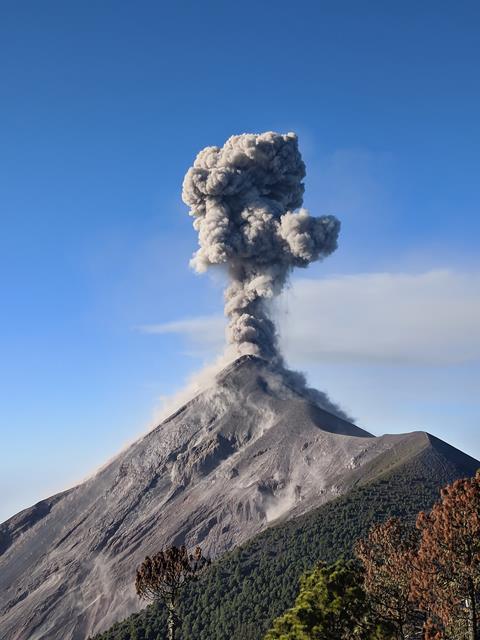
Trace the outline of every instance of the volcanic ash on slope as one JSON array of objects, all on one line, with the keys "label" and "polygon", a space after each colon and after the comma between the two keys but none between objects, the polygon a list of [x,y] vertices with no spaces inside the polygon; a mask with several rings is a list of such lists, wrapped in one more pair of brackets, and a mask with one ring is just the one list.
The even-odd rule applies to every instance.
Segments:
[{"label": "volcanic ash on slope", "polygon": [[170,543],[200,544],[213,557],[250,538],[280,517],[289,518],[306,511],[348,490],[351,474],[394,445],[404,436],[376,438],[341,418],[325,410],[290,386],[289,380],[263,359],[245,355],[219,374],[216,383],[122,453],[96,475],[75,488],[41,503],[6,522],[0,529],[3,553],[0,557],[0,624],[6,640],[22,640],[45,637],[66,640],[85,637],[140,607],[133,591],[133,570],[146,555]]}]

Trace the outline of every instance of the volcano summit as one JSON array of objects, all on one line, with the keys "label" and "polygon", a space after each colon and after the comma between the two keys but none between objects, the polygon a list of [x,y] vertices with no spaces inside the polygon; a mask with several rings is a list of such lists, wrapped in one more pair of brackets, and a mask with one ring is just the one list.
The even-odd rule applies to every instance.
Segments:
[{"label": "volcano summit", "polygon": [[274,524],[300,516],[346,493],[353,487],[388,473],[401,473],[406,461],[416,460],[416,468],[438,468],[438,483],[475,472],[478,462],[423,432],[376,437],[353,424],[323,393],[308,388],[303,377],[285,368],[267,302],[282,290],[292,269],[329,255],[336,248],[340,222],[332,216],[312,217],[304,210],[292,211],[302,205],[304,166],[294,134],[268,134],[233,136],[222,148],[210,147],[202,151],[185,177],[183,196],[194,217],[200,246],[191,262],[197,270],[223,265],[231,279],[225,294],[225,312],[229,319],[227,365],[205,389],[83,483],[26,509],[0,525],[0,625],[2,640],[83,640],[140,607],[133,585],[136,567],[146,556],[169,544],[199,545],[214,559]]},{"label": "volcano summit", "polygon": [[[268,362],[256,356],[242,356],[220,373],[213,385],[127,449],[89,480],[70,490],[43,501],[18,514],[0,526],[0,626],[5,640],[83,640],[90,634],[102,630],[140,606],[133,589],[134,570],[145,556],[167,544],[200,544],[213,558],[280,520],[293,518],[331,500],[367,478],[378,465],[386,468],[401,465],[403,458],[433,447],[431,436],[420,433],[375,437],[325,409],[289,385],[289,381]],[[443,444],[442,465],[454,458],[458,475],[476,467],[476,461]]]}]

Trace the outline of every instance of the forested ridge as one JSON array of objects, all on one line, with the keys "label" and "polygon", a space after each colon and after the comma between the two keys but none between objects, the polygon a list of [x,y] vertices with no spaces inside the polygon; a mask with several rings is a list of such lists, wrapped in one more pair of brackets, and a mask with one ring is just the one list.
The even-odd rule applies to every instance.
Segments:
[{"label": "forested ridge", "polygon": [[[292,605],[297,594],[299,577],[321,559],[329,563],[342,556],[350,557],[354,541],[366,534],[373,524],[394,515],[412,521],[419,511],[430,508],[438,497],[440,487],[456,478],[473,474],[475,470],[470,459],[450,448],[448,457],[441,447],[428,446],[398,466],[386,465],[386,472],[378,468],[369,476],[374,478],[366,484],[359,484],[347,494],[297,519],[274,526],[216,561],[199,581],[188,585],[183,594],[180,610],[181,623],[180,640],[260,640],[268,629],[273,619]],[[116,624],[104,633],[96,636],[94,640],[165,640],[166,616],[163,606],[154,604]]]}]

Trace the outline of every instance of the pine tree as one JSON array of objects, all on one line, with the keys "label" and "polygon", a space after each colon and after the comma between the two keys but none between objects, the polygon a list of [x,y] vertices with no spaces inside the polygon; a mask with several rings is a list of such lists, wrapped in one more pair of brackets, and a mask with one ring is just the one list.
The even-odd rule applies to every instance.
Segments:
[{"label": "pine tree", "polygon": [[172,546],[152,556],[146,558],[137,570],[135,584],[137,593],[141,598],[153,601],[163,600],[167,608],[168,616],[167,628],[169,640],[174,640],[177,626],[179,622],[178,615],[178,599],[180,591],[185,584],[196,579],[200,573],[210,562],[202,554],[200,547],[196,547],[194,554],[188,554],[185,546],[179,547]]},{"label": "pine tree", "polygon": [[316,568],[301,579],[301,589],[293,607],[274,621],[273,628],[265,635],[265,640],[370,640],[389,637],[380,634],[380,627],[371,619],[368,600],[362,586],[363,576],[354,562],[339,561],[329,566],[320,563]]},{"label": "pine tree", "polygon": [[440,500],[428,514],[420,513],[417,520],[417,526],[422,536],[417,557],[417,569],[413,575],[413,592],[421,607],[439,621],[450,637],[472,640],[480,640],[480,469],[474,478],[458,480],[443,489]]},{"label": "pine tree", "polygon": [[412,601],[412,575],[414,570],[416,550],[418,546],[418,533],[414,527],[404,523],[397,518],[390,518],[386,522],[374,526],[365,539],[359,540],[355,546],[355,553],[363,564],[365,580],[364,585],[369,597],[372,609],[378,620],[382,621],[394,630],[395,637],[400,640],[421,634],[424,617]]}]

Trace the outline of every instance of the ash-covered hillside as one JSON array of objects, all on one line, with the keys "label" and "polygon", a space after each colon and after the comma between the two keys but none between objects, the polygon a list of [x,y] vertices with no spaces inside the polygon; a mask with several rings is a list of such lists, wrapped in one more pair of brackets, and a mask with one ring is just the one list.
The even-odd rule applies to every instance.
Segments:
[{"label": "ash-covered hillside", "polygon": [[[383,454],[373,459],[370,465],[363,466],[354,487],[345,494],[297,518],[279,522],[222,557],[209,568],[199,581],[186,586],[180,602],[181,627],[178,632],[178,640],[262,640],[275,618],[292,606],[298,593],[300,576],[320,561],[330,563],[342,557],[350,557],[356,540],[365,536],[374,524],[395,516],[407,521],[414,521],[419,511],[430,509],[439,498],[440,488],[459,478],[473,476],[480,463],[431,435],[421,432],[414,432]],[[149,606],[112,626],[108,631],[97,636],[92,640],[124,640],[136,638],[147,640],[166,639],[166,609],[162,602]]]},{"label": "ash-covered hillside", "polygon": [[289,376],[259,357],[243,356],[219,374],[214,384],[113,460],[95,476],[75,488],[44,501],[8,520],[0,528],[0,624],[5,640],[80,639],[108,627],[113,622],[140,607],[132,587],[135,568],[146,555],[167,544],[199,544],[214,558],[282,519],[289,519],[315,508],[346,492],[360,477],[362,468],[389,451],[396,451],[409,435],[375,437],[318,405],[306,390],[304,394],[291,386]]},{"label": "ash-covered hillside", "polygon": [[0,526],[0,627],[3,640],[83,640],[140,607],[133,588],[135,569],[145,556],[169,544],[202,545],[204,552],[214,558],[255,536],[275,523],[286,521],[327,503],[387,469],[398,467],[427,440],[415,434],[375,437],[354,425],[325,395],[307,388],[301,376],[285,369],[268,303],[283,289],[292,270],[324,258],[336,250],[340,222],[331,215],[313,217],[302,207],[305,171],[295,134],[266,133],[232,136],[223,147],[208,147],[201,151],[184,179],[183,195],[199,237],[199,247],[191,262],[198,272],[222,264],[230,282],[225,292],[228,352],[233,361],[210,386],[147,435],[139,439],[87,481],[23,511]]}]

